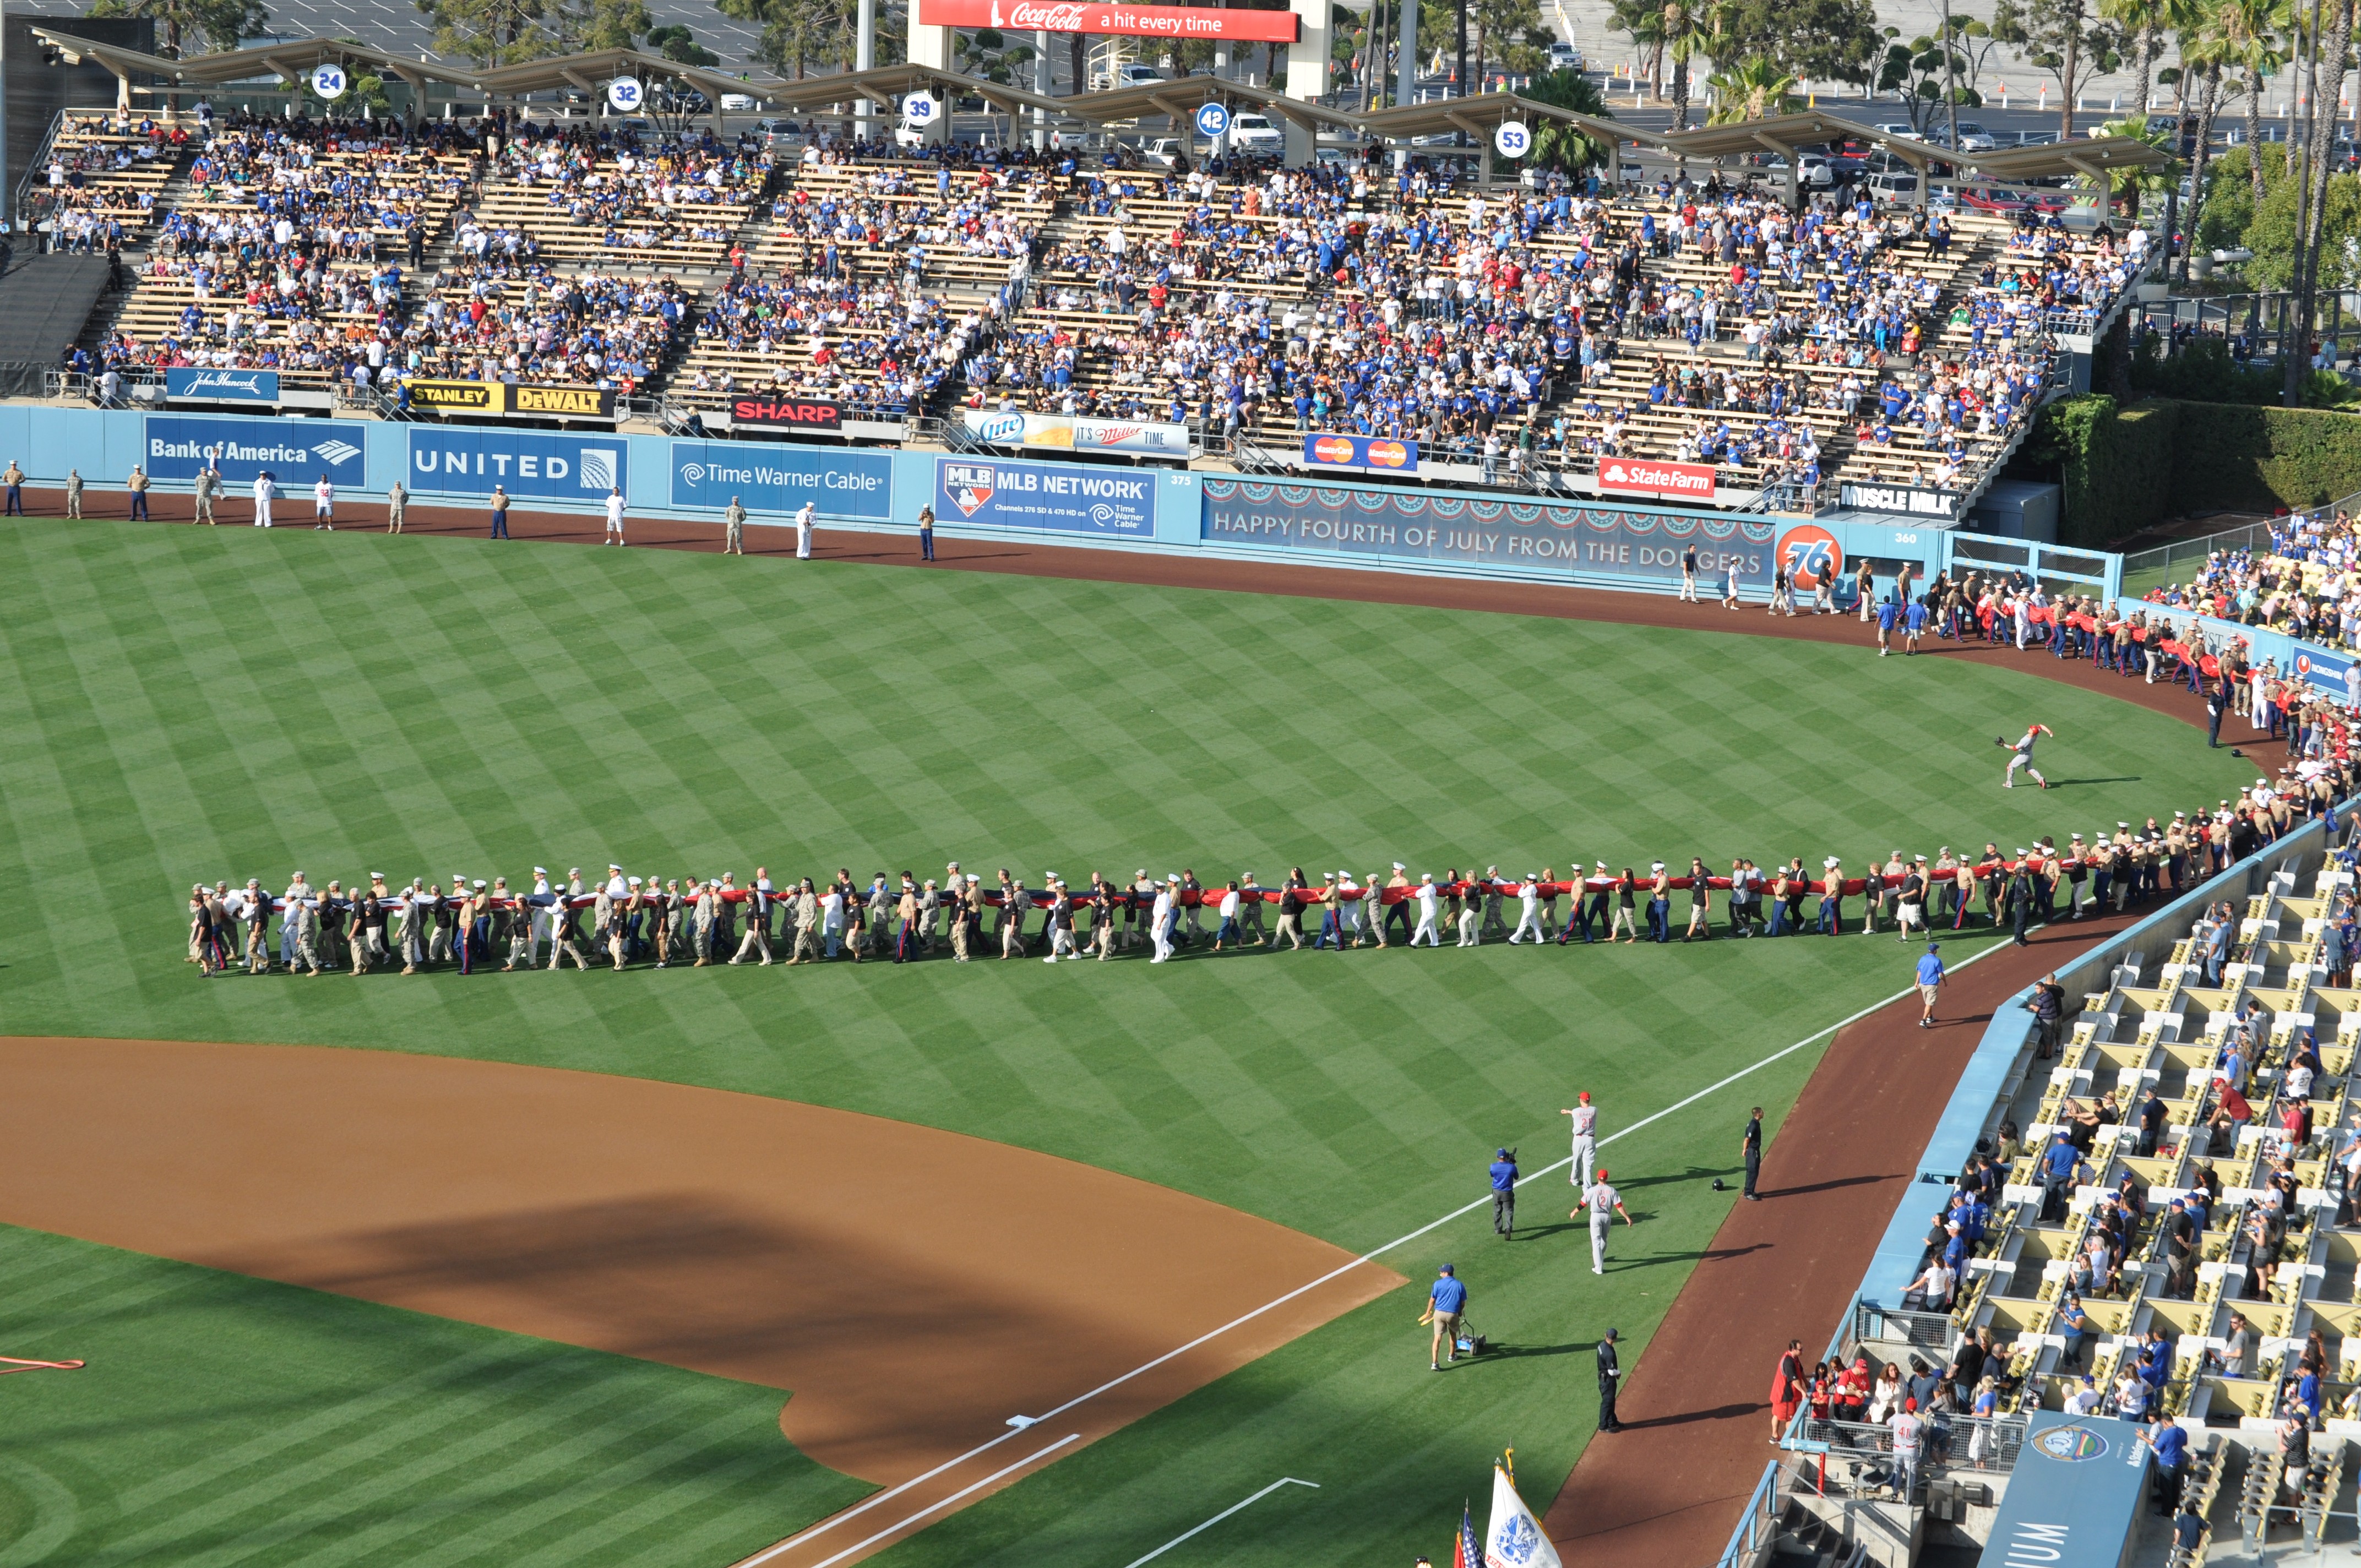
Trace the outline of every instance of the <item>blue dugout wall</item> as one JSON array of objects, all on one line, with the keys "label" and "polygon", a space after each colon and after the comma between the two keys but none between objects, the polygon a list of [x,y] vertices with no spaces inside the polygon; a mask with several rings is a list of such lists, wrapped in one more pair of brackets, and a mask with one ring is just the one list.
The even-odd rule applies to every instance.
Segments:
[{"label": "blue dugout wall", "polygon": [[1778,552],[1806,571],[1847,570],[1866,555],[1888,576],[1904,560],[1927,576],[1948,560],[1942,530],[1696,511],[1616,501],[1558,506],[1332,480],[1278,483],[1222,475],[1009,457],[634,434],[579,434],[498,427],[0,404],[0,466],[13,457],[38,485],[53,485],[79,467],[95,516],[138,463],[160,488],[186,488],[211,450],[234,498],[268,468],[294,505],[324,473],[355,499],[380,496],[399,477],[423,503],[479,505],[501,483],[523,510],[598,511],[610,486],[620,486],[633,513],[718,518],[736,495],[759,524],[785,525],[807,499],[828,527],[909,531],[920,506],[932,504],[943,533],[1201,555],[1661,591],[1677,585],[1683,550],[1697,547],[1706,576],[1718,588],[1731,564],[1749,599],[1766,597]]}]

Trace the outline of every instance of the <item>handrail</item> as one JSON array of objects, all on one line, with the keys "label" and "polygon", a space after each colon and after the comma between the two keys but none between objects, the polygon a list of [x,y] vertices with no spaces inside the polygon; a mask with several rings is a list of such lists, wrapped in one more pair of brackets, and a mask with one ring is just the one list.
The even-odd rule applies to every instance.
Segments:
[{"label": "handrail", "polygon": [[1737,1525],[1715,1568],[1752,1568],[1767,1557],[1776,1539],[1778,1520],[1777,1494],[1781,1463],[1775,1460],[1767,1463]]}]

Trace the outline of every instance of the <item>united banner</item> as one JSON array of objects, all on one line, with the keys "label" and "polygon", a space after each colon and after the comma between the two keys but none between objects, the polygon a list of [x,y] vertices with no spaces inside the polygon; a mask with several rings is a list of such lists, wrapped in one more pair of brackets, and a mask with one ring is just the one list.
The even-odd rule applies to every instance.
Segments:
[{"label": "united banner", "polygon": [[1743,518],[1425,496],[1311,484],[1266,483],[1206,477],[1202,537],[1208,541],[1273,547],[1291,552],[1417,559],[1644,578],[1678,579],[1685,552],[1695,547],[1701,576],[1721,584],[1734,565],[1742,587],[1767,589],[1773,574],[1777,528]]}]

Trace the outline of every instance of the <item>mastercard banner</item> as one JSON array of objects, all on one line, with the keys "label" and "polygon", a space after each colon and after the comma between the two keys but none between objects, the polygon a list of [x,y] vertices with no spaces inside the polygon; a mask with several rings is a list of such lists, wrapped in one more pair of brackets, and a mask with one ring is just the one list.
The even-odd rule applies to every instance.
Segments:
[{"label": "mastercard banner", "polygon": [[1307,467],[1363,469],[1383,473],[1415,473],[1419,467],[1419,449],[1417,442],[1345,433],[1318,433],[1304,436],[1302,461]]}]

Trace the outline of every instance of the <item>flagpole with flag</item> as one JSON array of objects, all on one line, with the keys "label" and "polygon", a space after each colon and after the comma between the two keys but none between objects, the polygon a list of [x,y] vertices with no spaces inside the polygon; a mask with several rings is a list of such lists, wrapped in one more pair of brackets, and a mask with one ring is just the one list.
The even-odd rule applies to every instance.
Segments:
[{"label": "flagpole with flag", "polygon": [[1562,1561],[1531,1510],[1523,1504],[1505,1466],[1496,1464],[1492,1508],[1482,1560],[1482,1568],[1563,1568]]},{"label": "flagpole with flag", "polygon": [[1472,1517],[1467,1506],[1464,1501],[1462,1524],[1455,1542],[1454,1558],[1454,1568],[1483,1568],[1483,1559],[1472,1524]]}]

